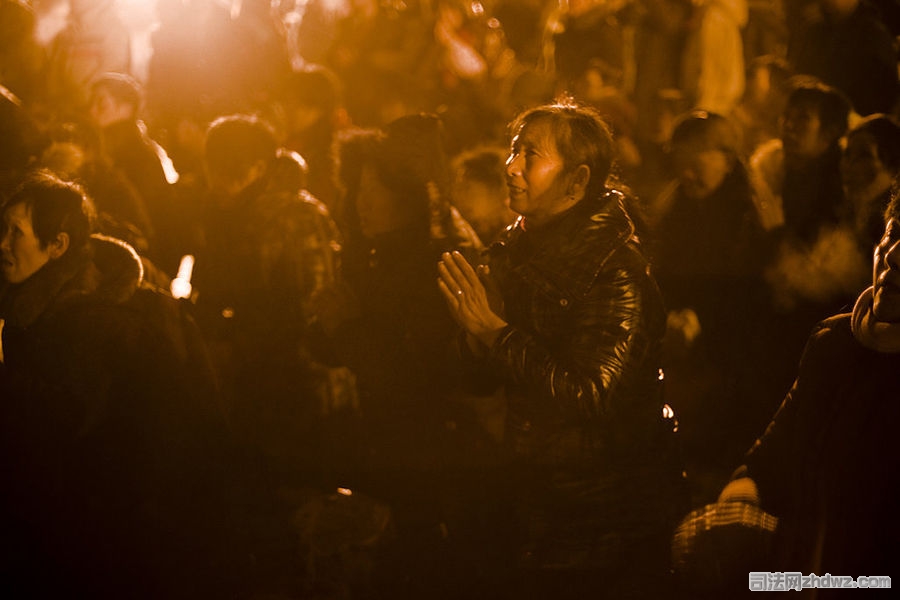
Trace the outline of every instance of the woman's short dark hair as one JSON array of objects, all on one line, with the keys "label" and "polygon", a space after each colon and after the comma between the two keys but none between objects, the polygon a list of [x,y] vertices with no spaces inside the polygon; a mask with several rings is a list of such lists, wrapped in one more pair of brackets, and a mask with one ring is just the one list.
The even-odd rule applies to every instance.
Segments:
[{"label": "woman's short dark hair", "polygon": [[78,184],[61,179],[48,171],[42,170],[31,173],[2,206],[4,214],[11,206],[23,204],[30,214],[35,235],[43,248],[56,239],[59,233],[66,233],[69,237],[69,247],[76,249],[86,245],[92,232],[95,218],[94,206],[84,191]]},{"label": "woman's short dark hair", "polygon": [[834,140],[838,140],[847,132],[850,113],[852,109],[852,104],[843,92],[816,79],[808,76],[797,76],[792,81],[791,90],[787,102],[787,106],[807,105],[814,108],[818,113],[822,129],[831,133]]},{"label": "woman's short dark hair", "polygon": [[612,135],[608,126],[601,116],[593,109],[565,99],[552,103],[527,110],[514,119],[509,128],[514,137],[525,127],[539,121],[548,123],[557,151],[562,158],[566,171],[571,172],[584,163],[590,168],[591,178],[587,186],[586,195],[590,197],[599,195],[605,187],[612,168],[614,153],[614,144]]}]

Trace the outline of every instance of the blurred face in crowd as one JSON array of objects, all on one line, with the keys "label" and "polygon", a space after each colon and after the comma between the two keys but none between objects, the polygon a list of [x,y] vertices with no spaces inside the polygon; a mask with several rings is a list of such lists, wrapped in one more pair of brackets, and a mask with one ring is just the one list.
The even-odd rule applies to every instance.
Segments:
[{"label": "blurred face in crowd", "polygon": [[206,174],[209,188],[215,193],[220,201],[225,205],[258,180],[266,173],[267,167],[265,163],[260,161],[245,169],[234,173],[210,164],[207,160],[206,166]]},{"label": "blurred face in crowd", "polygon": [[695,144],[676,145],[673,149],[673,160],[682,193],[688,198],[694,200],[702,200],[712,195],[721,186],[733,167],[732,160],[726,153],[720,150],[703,148]]},{"label": "blurred face in crowd", "polygon": [[861,131],[850,135],[847,140],[847,145],[842,156],[841,165],[841,173],[844,186],[850,195],[871,190],[876,193],[889,189],[892,181],[892,174],[882,161],[879,155],[876,140],[869,132]]},{"label": "blurred face in crowd", "polygon": [[505,189],[497,190],[479,181],[462,181],[456,181],[452,189],[452,201],[462,215],[476,230],[483,242],[490,242],[495,234],[514,221],[515,217],[509,209],[507,196]]},{"label": "blurred face in crowd", "polygon": [[528,222],[538,224],[568,208],[567,195],[569,180],[562,157],[557,150],[549,122],[545,120],[537,120],[523,126],[513,139],[510,155],[507,160],[507,181],[509,192],[509,205],[512,210],[525,217]]},{"label": "blurred face in crowd", "polygon": [[133,118],[133,112],[132,108],[129,104],[117,100],[108,90],[99,85],[92,94],[89,110],[91,118],[98,127],[104,128],[119,122]]},{"label": "blurred face in crowd", "polygon": [[362,170],[360,176],[359,192],[356,201],[356,208],[361,230],[365,237],[371,239],[377,236],[401,229],[412,223],[416,217],[409,202],[404,202],[394,192],[387,188],[372,165],[365,165]]},{"label": "blurred face in crowd", "polygon": [[786,108],[782,122],[782,139],[785,158],[807,160],[816,158],[824,154],[832,142],[831,137],[823,127],[819,113],[815,107],[805,103],[795,103]]},{"label": "blurred face in crowd", "polygon": [[891,218],[886,225],[884,236],[876,247],[874,255],[873,278],[874,294],[873,311],[877,320],[887,322],[900,323],[900,221]]},{"label": "blurred face in crowd", "polygon": [[7,282],[14,284],[20,283],[26,280],[48,263],[51,257],[51,249],[49,245],[43,246],[33,230],[31,212],[23,202],[7,207],[0,221],[0,232],[2,236],[0,240],[0,268]]},{"label": "blurred face in crowd", "polygon": [[82,146],[73,142],[53,142],[41,153],[40,164],[65,178],[72,179],[76,177],[88,161],[88,151]]}]

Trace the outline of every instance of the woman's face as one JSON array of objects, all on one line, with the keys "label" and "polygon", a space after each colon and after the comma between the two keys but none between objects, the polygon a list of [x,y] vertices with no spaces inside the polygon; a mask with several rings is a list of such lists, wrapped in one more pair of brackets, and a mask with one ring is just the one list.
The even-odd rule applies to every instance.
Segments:
[{"label": "woman's face", "polygon": [[673,160],[682,193],[688,198],[695,200],[702,200],[707,198],[719,189],[733,168],[732,161],[725,152],[715,149],[703,149],[693,144],[677,145],[673,152]]},{"label": "woman's face", "polygon": [[874,294],[873,311],[877,320],[887,322],[900,323],[900,222],[892,218],[886,225],[884,235],[875,250],[873,264],[873,287]]},{"label": "woman's face", "polygon": [[25,281],[50,261],[50,246],[43,247],[34,232],[30,210],[22,203],[17,203],[7,208],[2,217],[0,224],[2,235],[0,239],[0,268],[7,282],[15,284]]},{"label": "woman's face", "polygon": [[879,157],[877,145],[874,138],[865,131],[849,135],[847,145],[842,156],[841,165],[841,173],[844,185],[851,194],[855,191],[867,189],[879,180],[884,180],[889,188],[891,179],[891,174]]},{"label": "woman's face", "polygon": [[548,122],[539,120],[525,125],[513,139],[511,151],[506,163],[507,182],[509,191],[509,205],[512,210],[534,223],[542,222],[565,209],[567,190],[569,183],[562,156],[558,152]]},{"label": "woman's face", "polygon": [[783,148],[787,158],[806,160],[817,158],[825,153],[833,141],[824,128],[817,108],[806,103],[800,102],[787,106],[784,114],[781,125]]},{"label": "woman's face", "polygon": [[415,220],[415,215],[409,202],[404,202],[392,191],[386,187],[379,177],[375,167],[366,164],[362,169],[360,176],[359,190],[356,201],[356,208],[359,219],[361,231],[365,237],[371,239],[377,236],[401,229],[411,224]]}]

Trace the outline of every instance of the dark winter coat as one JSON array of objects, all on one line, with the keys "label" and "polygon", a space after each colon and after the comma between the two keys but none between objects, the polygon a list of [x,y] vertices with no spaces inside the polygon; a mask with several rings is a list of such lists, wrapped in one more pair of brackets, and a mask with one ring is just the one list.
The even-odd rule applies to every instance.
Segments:
[{"label": "dark winter coat", "polygon": [[149,230],[143,231],[150,245],[149,256],[166,271],[173,274],[178,264],[177,249],[182,226],[177,219],[178,210],[174,188],[168,181],[161,159],[162,150],[156,142],[150,138],[142,122],[126,120],[112,124],[102,130],[102,146],[103,154],[110,165],[132,185],[139,195],[149,220]]},{"label": "dark winter coat", "polygon": [[474,260],[480,243],[475,236],[467,238],[459,231],[445,239],[430,239],[427,228],[415,226],[380,235],[374,240],[354,239],[348,244],[344,264],[344,276],[359,304],[359,313],[341,324],[330,336],[338,358],[356,373],[367,444],[373,447],[371,454],[377,467],[431,469],[439,468],[448,458],[445,423],[455,417],[448,400],[457,389],[456,372],[449,360],[458,330],[436,285],[438,260],[443,252],[460,251]]},{"label": "dark winter coat", "polygon": [[270,452],[300,452],[329,392],[318,362],[313,358],[310,340],[311,298],[321,287],[333,281],[338,265],[340,246],[337,231],[325,207],[310,195],[286,189],[269,189],[270,182],[263,179],[246,190],[227,207],[213,201],[205,207],[193,252],[196,256],[193,284],[196,295],[196,317],[212,354],[232,420],[239,433]]},{"label": "dark winter coat", "polygon": [[532,566],[614,570],[630,561],[639,547],[649,571],[662,566],[669,514],[678,502],[672,486],[681,472],[672,444],[672,424],[665,419],[661,391],[660,346],[665,326],[663,304],[620,194],[611,190],[600,197],[586,199],[542,228],[527,231],[521,218],[489,249],[489,267],[501,290],[508,326],[491,349],[488,370],[499,374],[509,398],[506,441],[518,466],[513,502],[522,515],[527,535],[524,558]]},{"label": "dark winter coat", "polygon": [[[742,165],[737,165],[713,194],[700,201],[687,197],[678,185],[663,202],[668,206],[655,228],[655,247],[654,258],[655,272],[668,309],[693,308],[698,314],[704,331],[709,330],[718,339],[735,333],[726,329],[741,325],[737,320],[746,319],[745,308],[756,299],[752,295],[761,285],[761,274],[766,256],[762,229],[755,211],[751,188],[746,171]],[[724,301],[720,298],[724,293],[729,297]]]},{"label": "dark winter coat", "polygon": [[875,352],[862,346],[851,334],[850,315],[843,314],[821,322],[809,339],[793,386],[767,430],[747,455],[747,474],[757,483],[763,509],[780,518],[777,545],[779,552],[772,571],[846,575],[893,575],[898,559],[896,541],[900,532],[900,519],[896,510],[900,457],[896,450],[896,427],[900,414],[900,354]]},{"label": "dark winter coat", "polygon": [[174,581],[189,594],[215,560],[210,550],[220,542],[210,533],[213,496],[208,480],[221,476],[212,469],[219,457],[215,448],[222,441],[208,362],[192,324],[175,300],[144,285],[140,260],[130,247],[112,238],[93,237],[89,245],[50,262],[24,282],[0,288],[4,363],[0,367],[0,439],[3,471],[2,520],[9,542],[3,558],[3,588],[14,597],[54,595],[62,588],[68,595],[104,598],[118,593],[135,598],[171,592]]}]

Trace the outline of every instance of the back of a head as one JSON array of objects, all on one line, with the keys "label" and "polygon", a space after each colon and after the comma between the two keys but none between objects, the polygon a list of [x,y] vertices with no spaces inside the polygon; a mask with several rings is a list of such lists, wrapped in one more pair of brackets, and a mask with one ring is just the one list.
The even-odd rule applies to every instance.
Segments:
[{"label": "back of a head", "polygon": [[17,204],[23,204],[30,213],[34,232],[40,243],[45,246],[55,239],[60,233],[66,233],[69,238],[69,250],[77,250],[86,245],[91,235],[95,216],[94,206],[79,185],[63,180],[47,171],[42,170],[30,174],[19,186],[4,204],[2,212]]},{"label": "back of a head", "polygon": [[143,88],[139,82],[130,75],[122,73],[110,72],[102,75],[95,80],[92,84],[92,90],[95,94],[100,90],[104,90],[114,99],[118,102],[129,105],[133,109],[133,113],[137,115],[142,107],[144,96]]},{"label": "back of a head", "polygon": [[740,145],[740,138],[737,130],[729,119],[719,114],[700,110],[696,110],[685,114],[678,118],[672,134],[671,142],[672,148],[685,147],[690,147],[700,150],[718,150],[733,158],[737,156]]},{"label": "back of a head", "polygon": [[557,151],[563,160],[566,171],[572,171],[582,164],[590,167],[590,179],[586,191],[587,197],[594,197],[600,194],[605,187],[611,171],[614,157],[614,144],[611,132],[599,113],[588,107],[579,105],[569,100],[563,100],[558,102],[526,110],[512,122],[510,128],[514,137],[524,128],[538,122],[546,122],[549,126]]},{"label": "back of a head", "polygon": [[500,232],[514,220],[515,216],[508,207],[508,199],[509,193],[506,180],[506,162],[509,150],[493,146],[484,146],[465,151],[454,158],[452,166],[453,182],[451,193],[451,201],[461,214],[473,227],[483,242],[489,242],[495,239]]},{"label": "back of a head", "polygon": [[451,169],[457,182],[464,181],[478,182],[493,190],[501,190],[506,194],[506,185],[505,164],[508,152],[504,148],[482,147],[464,152],[454,157]]},{"label": "back of a head", "polygon": [[887,169],[895,174],[900,172],[900,122],[892,116],[881,114],[873,114],[859,121],[848,133],[848,138],[857,135],[867,135],[871,137],[877,147],[878,157]]},{"label": "back of a head", "polygon": [[278,149],[278,144],[274,131],[266,122],[254,116],[246,115],[231,115],[218,118],[212,122],[207,132],[205,143],[205,158],[207,166],[214,173],[232,178],[239,178],[257,163],[261,161],[268,165],[275,160]]},{"label": "back of a head", "polygon": [[335,215],[343,227],[352,228],[358,226],[355,206],[357,197],[359,193],[361,174],[364,166],[375,162],[382,146],[384,135],[381,131],[373,129],[351,129],[342,133],[338,139],[338,177],[342,195],[342,200]]},{"label": "back of a head", "polygon": [[383,144],[379,170],[386,184],[399,190],[412,191],[424,191],[426,183],[433,182],[443,194],[449,189],[450,170],[446,149],[443,123],[437,115],[421,113],[407,115],[396,119],[384,126],[385,138]]},{"label": "back of a head", "polygon": [[317,65],[310,65],[301,70],[291,73],[285,80],[283,90],[283,96],[289,103],[317,108],[325,114],[330,114],[342,104],[341,84],[336,74],[325,66]]}]

